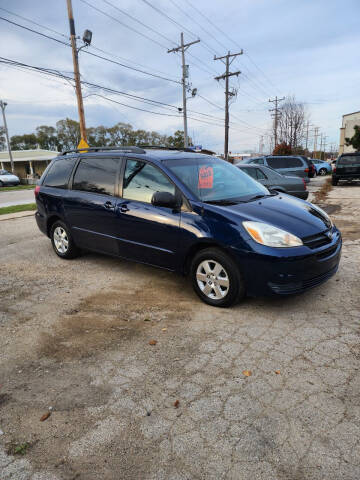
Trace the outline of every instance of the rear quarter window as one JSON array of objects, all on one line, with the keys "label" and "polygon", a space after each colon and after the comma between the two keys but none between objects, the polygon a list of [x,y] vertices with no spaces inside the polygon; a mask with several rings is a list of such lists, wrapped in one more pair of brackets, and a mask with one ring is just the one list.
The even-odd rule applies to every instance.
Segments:
[{"label": "rear quarter window", "polygon": [[66,158],[62,159],[56,160],[49,166],[49,168],[42,184],[45,186],[66,189],[68,185],[69,178],[71,174],[74,164],[74,158]]}]

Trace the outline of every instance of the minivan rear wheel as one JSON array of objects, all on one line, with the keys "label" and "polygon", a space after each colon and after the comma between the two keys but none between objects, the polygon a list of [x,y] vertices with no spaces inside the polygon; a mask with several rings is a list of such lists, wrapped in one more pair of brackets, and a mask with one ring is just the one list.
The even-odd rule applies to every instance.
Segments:
[{"label": "minivan rear wheel", "polygon": [[70,259],[74,258],[79,255],[80,251],[75,244],[71,235],[70,230],[65,223],[60,221],[56,221],[52,226],[50,235],[51,239],[52,245],[56,254],[60,257],[66,259]]},{"label": "minivan rear wheel", "polygon": [[213,306],[222,307],[228,307],[232,305],[242,298],[245,294],[244,284],[239,270],[232,260],[228,255],[218,248],[210,248],[199,251],[194,257],[191,264],[191,276],[194,290],[201,299],[206,303]]}]

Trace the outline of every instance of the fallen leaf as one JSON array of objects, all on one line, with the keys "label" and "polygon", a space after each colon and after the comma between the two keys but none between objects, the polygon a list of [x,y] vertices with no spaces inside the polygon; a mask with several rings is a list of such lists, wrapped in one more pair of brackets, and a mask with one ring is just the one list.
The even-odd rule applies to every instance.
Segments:
[{"label": "fallen leaf", "polygon": [[167,331],[167,328],[162,328],[162,331],[165,332]]},{"label": "fallen leaf", "polygon": [[281,373],[280,370],[276,370],[275,373],[275,374],[279,375]]},{"label": "fallen leaf", "polygon": [[180,404],[179,400],[176,400],[174,403],[174,407],[177,408],[178,408]]},{"label": "fallen leaf", "polygon": [[149,318],[145,318],[144,320],[145,322],[149,322],[152,320]]},{"label": "fallen leaf", "polygon": [[46,420],[50,417],[51,413],[50,411],[46,413],[40,418],[41,423],[42,422]]},{"label": "fallen leaf", "polygon": [[248,377],[252,375],[252,372],[249,370],[245,370],[241,373],[244,373],[242,374]]},{"label": "fallen leaf", "polygon": [[157,340],[155,340],[153,339],[149,341],[149,345],[156,345],[157,344]]}]

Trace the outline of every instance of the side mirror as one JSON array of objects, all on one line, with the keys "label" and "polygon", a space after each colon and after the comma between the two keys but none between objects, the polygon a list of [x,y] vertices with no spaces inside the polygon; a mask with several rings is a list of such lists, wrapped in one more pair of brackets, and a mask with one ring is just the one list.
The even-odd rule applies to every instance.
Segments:
[{"label": "side mirror", "polygon": [[172,208],[174,209],[180,206],[176,196],[168,192],[155,192],[152,197],[151,203],[155,206],[162,207]]}]

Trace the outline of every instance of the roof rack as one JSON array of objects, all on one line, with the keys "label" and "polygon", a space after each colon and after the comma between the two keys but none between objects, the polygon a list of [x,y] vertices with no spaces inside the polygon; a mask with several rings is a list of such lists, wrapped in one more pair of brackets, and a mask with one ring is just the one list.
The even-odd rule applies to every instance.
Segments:
[{"label": "roof rack", "polygon": [[159,145],[161,146],[156,145],[152,145],[140,144],[139,146],[140,148],[153,149],[163,150],[182,151],[196,153],[193,149],[181,147],[182,148],[176,147],[167,146]]},{"label": "roof rack", "polygon": [[126,153],[134,153],[145,154],[146,152],[142,148],[135,146],[116,146],[112,147],[91,147],[80,149],[76,149],[64,151],[60,155],[65,155],[71,153],[93,152],[104,151],[122,151]]}]

